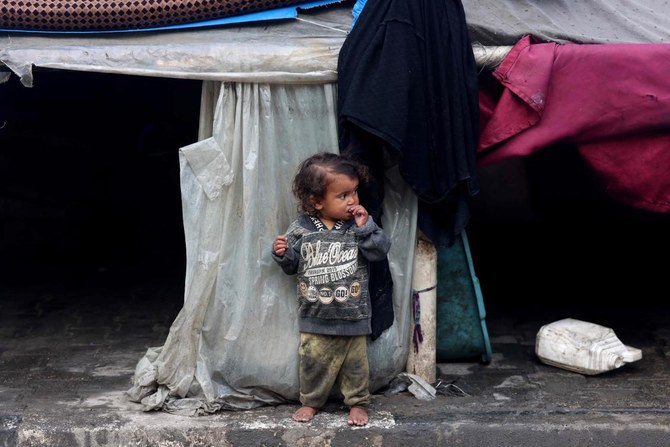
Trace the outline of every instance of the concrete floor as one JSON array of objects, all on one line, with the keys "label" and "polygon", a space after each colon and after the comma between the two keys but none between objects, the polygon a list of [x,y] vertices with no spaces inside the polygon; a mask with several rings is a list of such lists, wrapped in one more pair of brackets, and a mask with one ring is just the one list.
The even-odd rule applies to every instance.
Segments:
[{"label": "concrete floor", "polygon": [[534,353],[535,336],[541,325],[570,315],[557,311],[490,310],[487,322],[494,357],[489,365],[473,361],[439,363],[440,393],[434,401],[420,401],[407,392],[374,395],[368,427],[351,429],[346,423],[346,410],[333,402],[308,425],[290,421],[294,404],[242,412],[224,412],[208,416],[184,417],[158,412],[142,413],[140,406],[125,399],[135,365],[148,347],[161,345],[180,307],[182,293],[179,285],[164,281],[113,280],[2,287],[0,306],[0,446],[346,446],[433,446],[437,445],[556,446],[670,446],[670,314],[651,308],[601,314],[625,344],[642,349],[643,359],[602,375],[584,376],[540,363]]}]

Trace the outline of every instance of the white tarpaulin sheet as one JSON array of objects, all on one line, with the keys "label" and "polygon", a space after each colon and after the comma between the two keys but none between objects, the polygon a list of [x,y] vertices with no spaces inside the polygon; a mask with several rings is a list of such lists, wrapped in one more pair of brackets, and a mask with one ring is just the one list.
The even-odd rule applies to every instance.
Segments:
[{"label": "white tarpaulin sheet", "polygon": [[[337,151],[335,84],[291,85],[205,82],[201,123],[214,123],[209,129],[202,125],[200,141],[181,150],[181,182],[187,253],[186,290],[184,306],[172,326],[164,346],[150,349],[137,366],[131,398],[142,402],[146,410],[157,409],[188,414],[226,409],[244,409],[298,400],[298,353],[297,300],[294,278],[284,274],[270,256],[273,237],[283,232],[297,215],[297,204],[291,193],[291,183],[297,166],[301,160],[318,151]],[[389,257],[394,284],[395,324],[369,345],[371,388],[375,390],[387,384],[405,368],[410,337],[410,299],[415,240],[416,228],[416,197],[390,168],[386,190],[382,223],[393,244]]]},{"label": "white tarpaulin sheet", "polygon": [[32,85],[32,67],[177,78],[242,82],[303,83],[335,81],[339,50],[351,26],[351,8],[335,5],[300,12],[298,20],[282,21],[203,29],[92,35],[27,35],[23,33],[0,33],[0,61],[20,77],[25,85]]},{"label": "white tarpaulin sheet", "polygon": [[[334,82],[337,76],[337,58],[352,21],[352,3],[345,3],[301,11],[297,20],[200,29],[188,29],[165,32],[146,32],[94,35],[33,35],[22,33],[0,33],[0,61],[21,77],[25,85],[32,85],[32,67],[178,78],[243,82],[272,82],[289,83]],[[523,35],[532,34],[542,39],[560,42],[605,43],[666,43],[670,35],[670,4],[665,0],[573,0],[547,1],[525,0],[462,0],[473,44],[489,46],[513,46]],[[4,79],[0,71],[0,83]]]},{"label": "white tarpaulin sheet", "polygon": [[531,34],[543,40],[565,43],[569,42],[606,44],[623,43],[670,43],[670,3],[666,0],[520,0],[463,0],[468,26],[473,44],[492,46],[514,45],[523,35]]}]

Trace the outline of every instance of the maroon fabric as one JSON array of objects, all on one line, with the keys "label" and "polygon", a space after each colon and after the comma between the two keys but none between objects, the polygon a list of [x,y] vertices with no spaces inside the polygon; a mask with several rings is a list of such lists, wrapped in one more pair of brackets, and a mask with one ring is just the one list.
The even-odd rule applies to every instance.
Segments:
[{"label": "maroon fabric", "polygon": [[614,44],[594,45],[535,43],[527,35],[517,43],[493,75],[497,81],[480,89],[481,130],[478,151],[478,163],[482,166],[512,157],[528,155],[557,142],[570,142],[577,146],[581,155],[592,169],[606,191],[615,198],[630,205],[657,212],[670,213],[670,99],[670,44]]}]

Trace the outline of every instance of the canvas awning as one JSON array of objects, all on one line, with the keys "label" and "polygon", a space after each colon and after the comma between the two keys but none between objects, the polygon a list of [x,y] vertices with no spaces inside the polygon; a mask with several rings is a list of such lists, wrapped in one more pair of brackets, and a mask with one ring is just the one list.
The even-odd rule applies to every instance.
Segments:
[{"label": "canvas awning", "polygon": [[297,83],[332,82],[336,80],[338,52],[352,23],[351,6],[332,5],[310,10],[301,10],[298,19],[267,22],[232,26],[166,31],[105,34],[48,34],[0,33],[0,61],[20,77],[25,86],[32,85],[32,67],[134,75],[237,82]]},{"label": "canvas awning", "polygon": [[560,43],[596,43],[601,44],[624,43],[670,43],[670,4],[665,0],[556,0],[548,1],[526,0],[463,0],[467,20],[473,43],[486,46],[513,45],[525,35],[530,34],[542,40]]},{"label": "canvas awning", "polygon": [[[333,82],[336,78],[338,53],[352,23],[352,2],[299,11],[297,19],[251,24],[152,32],[68,35],[58,34],[0,33],[0,61],[21,77],[24,85],[32,85],[32,67],[178,78],[227,81],[300,83]],[[607,43],[667,43],[670,29],[670,8],[665,0],[641,0],[536,2],[529,0],[464,0],[463,4],[476,56],[481,66],[493,55],[496,64],[523,35],[531,34],[541,39],[558,42]],[[492,54],[492,47],[502,47],[502,52]],[[6,80],[9,74],[0,75],[0,81]]]}]

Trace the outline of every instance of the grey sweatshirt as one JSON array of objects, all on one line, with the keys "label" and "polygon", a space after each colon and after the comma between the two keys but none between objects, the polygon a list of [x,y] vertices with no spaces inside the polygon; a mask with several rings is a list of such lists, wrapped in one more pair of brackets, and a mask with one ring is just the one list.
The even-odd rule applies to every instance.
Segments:
[{"label": "grey sweatshirt", "polygon": [[286,274],[297,274],[297,292],[299,300],[299,328],[301,332],[346,336],[365,335],[371,333],[370,318],[370,300],[368,290],[368,261],[378,261],[385,258],[390,248],[390,241],[388,237],[370,216],[363,227],[357,227],[353,219],[338,222],[333,229],[329,230],[319,221],[306,215],[302,215],[288,227],[287,234],[289,248],[282,257],[272,253],[273,257]]}]

